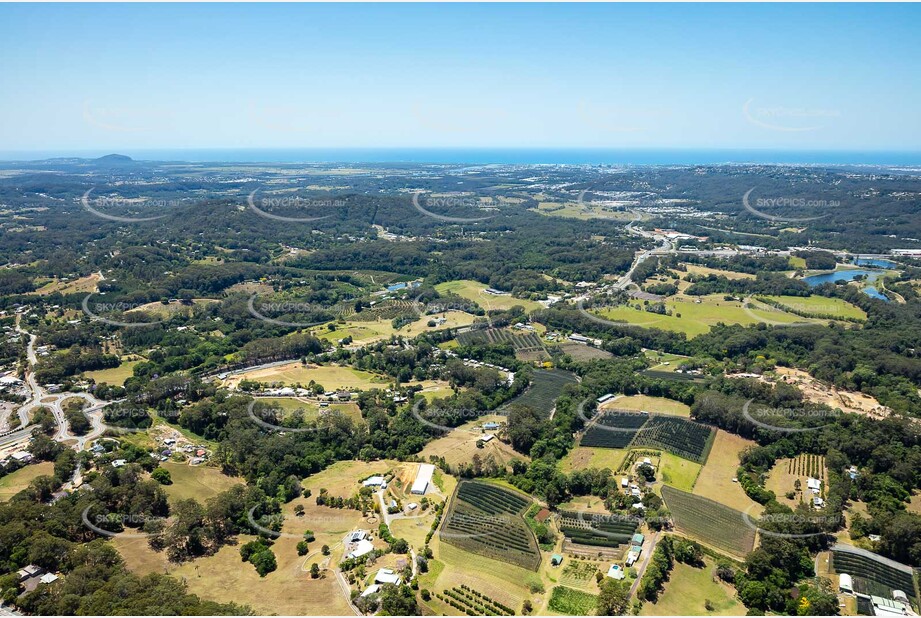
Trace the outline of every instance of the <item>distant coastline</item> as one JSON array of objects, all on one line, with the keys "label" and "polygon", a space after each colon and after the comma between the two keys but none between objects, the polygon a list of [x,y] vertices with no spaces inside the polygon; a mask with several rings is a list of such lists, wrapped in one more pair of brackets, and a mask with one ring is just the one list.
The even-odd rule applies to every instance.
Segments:
[{"label": "distant coastline", "polygon": [[0,161],[34,161],[55,158],[95,158],[116,152],[140,161],[161,161],[241,163],[375,163],[491,164],[652,165],[776,164],[902,166],[921,166],[921,151],[856,151],[749,149],[638,149],[566,148],[296,148],[246,149],[135,149],[109,148],[104,150],[70,150],[0,151]]}]

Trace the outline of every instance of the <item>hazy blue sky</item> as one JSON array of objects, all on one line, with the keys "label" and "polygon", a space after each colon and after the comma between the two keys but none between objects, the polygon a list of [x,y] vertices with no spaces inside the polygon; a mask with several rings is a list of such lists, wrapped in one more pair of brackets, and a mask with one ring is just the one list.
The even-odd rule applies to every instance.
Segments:
[{"label": "hazy blue sky", "polygon": [[0,5],[0,150],[249,147],[629,147],[921,150],[921,5],[882,5],[382,5],[5,5]]}]

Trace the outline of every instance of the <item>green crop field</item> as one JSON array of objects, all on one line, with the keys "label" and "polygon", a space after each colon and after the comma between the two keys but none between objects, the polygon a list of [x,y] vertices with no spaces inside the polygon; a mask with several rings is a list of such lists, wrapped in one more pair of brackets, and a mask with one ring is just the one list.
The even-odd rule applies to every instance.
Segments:
[{"label": "green crop field", "polygon": [[442,522],[440,540],[468,551],[536,571],[540,565],[541,557],[537,543],[523,516],[532,501],[526,496],[494,484],[472,481],[463,481],[457,487],[449,509]]},{"label": "green crop field", "polygon": [[552,591],[548,606],[550,610],[566,615],[575,616],[585,616],[593,614],[596,606],[596,595],[563,586],[555,586]]},{"label": "green crop field", "polygon": [[567,384],[576,383],[576,375],[570,372],[556,369],[549,370],[534,370],[532,381],[528,389],[506,405],[518,404],[530,407],[542,413],[544,417],[548,418],[555,405],[555,401],[562,393],[564,388]]},{"label": "green crop field", "polygon": [[626,411],[612,410],[610,411],[602,412],[599,418],[587,428],[580,442],[580,446],[587,447],[595,447],[619,449],[625,448],[630,445],[637,433],[649,420],[649,415]]},{"label": "green crop field", "polygon": [[712,500],[704,498],[667,486],[662,486],[662,497],[673,517],[677,529],[717,549],[726,551],[736,556],[745,557],[754,547],[756,532],[753,526],[746,525],[743,513]]},{"label": "green crop field", "polygon": [[458,342],[462,345],[470,345],[476,343],[501,344],[506,343],[512,346],[516,352],[539,352],[544,350],[543,345],[537,334],[530,332],[515,333],[506,329],[490,328],[466,331],[457,335]]},{"label": "green crop field", "polygon": [[768,307],[760,308],[744,308],[742,301],[725,301],[723,295],[715,295],[682,298],[674,297],[665,300],[665,306],[673,315],[663,315],[638,309],[633,306],[621,306],[600,310],[596,312],[603,318],[614,321],[621,321],[639,326],[686,333],[690,337],[705,333],[718,323],[748,325],[760,322],[769,323],[789,323],[809,321],[805,318]]},{"label": "green crop field", "polygon": [[676,416],[662,415],[650,415],[619,410],[612,410],[602,413],[601,417],[587,428],[579,445],[586,447],[616,448],[641,447],[664,450],[683,458],[699,463],[705,461],[715,436],[715,430],[708,426]]},{"label": "green crop field", "polygon": [[716,431],[711,427],[677,417],[658,415],[651,415],[648,421],[636,435],[633,442],[633,446],[659,448],[695,462],[701,463],[705,460]]},{"label": "green crop field", "polygon": [[628,543],[638,527],[639,521],[633,518],[604,514],[568,511],[561,511],[560,529],[563,534],[574,543],[605,547],[617,547]]}]

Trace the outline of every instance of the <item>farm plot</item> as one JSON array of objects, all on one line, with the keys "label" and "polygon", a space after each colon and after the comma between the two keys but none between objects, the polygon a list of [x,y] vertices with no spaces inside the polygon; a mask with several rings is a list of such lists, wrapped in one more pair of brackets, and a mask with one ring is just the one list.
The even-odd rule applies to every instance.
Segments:
[{"label": "farm plot", "polygon": [[647,424],[637,434],[634,440],[634,446],[659,448],[695,462],[701,463],[706,460],[715,432],[713,428],[695,422],[672,416],[664,416],[652,415]]},{"label": "farm plot", "polygon": [[662,486],[662,497],[673,516],[676,528],[715,548],[726,551],[736,556],[743,557],[754,549],[755,537],[755,530],[753,526],[746,526],[743,513],[714,501],[687,493],[668,486]]},{"label": "farm plot", "polygon": [[466,481],[459,484],[449,510],[442,523],[440,539],[467,551],[536,571],[540,564],[541,558],[536,540],[523,517],[525,511],[532,502],[525,496],[489,483]]},{"label": "farm plot", "polygon": [[[807,482],[809,478],[821,480],[821,488],[819,495],[823,496],[827,485],[827,477],[824,456],[815,454],[800,454],[795,458],[778,460],[769,473],[766,484],[766,488],[775,492],[778,501],[792,507],[804,501],[811,501],[814,493],[807,489]],[[787,496],[792,492],[792,497]]]},{"label": "farm plot", "polygon": [[467,615],[514,616],[515,611],[502,603],[493,599],[466,585],[460,585],[436,594],[436,598]]},{"label": "farm plot", "polygon": [[492,328],[467,331],[457,335],[458,342],[463,345],[470,345],[475,343],[484,344],[510,344],[521,360],[541,360],[549,357],[539,337],[534,333],[514,333],[506,329]]},{"label": "farm plot", "polygon": [[549,370],[534,370],[532,381],[527,390],[506,405],[518,404],[527,406],[541,413],[545,417],[549,417],[554,408],[556,399],[561,395],[566,384],[577,383],[576,375],[567,371],[553,369]]},{"label": "farm plot", "polygon": [[566,586],[579,588],[590,587],[594,583],[596,574],[599,570],[598,564],[587,561],[574,559],[569,561],[565,566],[560,577],[560,583]]},{"label": "farm plot", "polygon": [[584,433],[580,445],[584,447],[595,447],[619,449],[627,447],[633,440],[637,433],[649,420],[649,415],[627,411],[611,410],[603,413]]},{"label": "farm plot", "polygon": [[632,518],[581,512],[561,511],[560,529],[571,542],[579,544],[615,548],[628,543],[638,526],[638,521]]},{"label": "farm plot", "polygon": [[845,545],[838,544],[832,547],[833,564],[835,572],[839,574],[846,573],[853,577],[855,592],[891,598],[891,590],[902,590],[917,602],[913,577],[912,568],[869,551]]},{"label": "farm plot", "polygon": [[548,606],[550,610],[566,615],[575,616],[584,616],[592,614],[595,608],[597,599],[596,595],[563,586],[556,586],[552,591]]}]

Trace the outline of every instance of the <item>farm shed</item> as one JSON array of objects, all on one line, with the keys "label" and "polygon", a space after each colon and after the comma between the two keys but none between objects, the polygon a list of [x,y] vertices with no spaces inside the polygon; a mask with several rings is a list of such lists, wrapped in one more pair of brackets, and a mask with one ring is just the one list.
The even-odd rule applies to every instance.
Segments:
[{"label": "farm shed", "polygon": [[553,554],[551,557],[551,566],[558,566],[562,563],[563,557],[561,554]]},{"label": "farm shed", "polygon": [[411,493],[420,495],[425,494],[434,474],[435,468],[433,464],[421,464],[418,471],[415,479],[411,488]]},{"label": "farm shed", "polygon": [[853,583],[852,579],[850,575],[845,573],[839,574],[839,590],[844,593],[849,593],[853,594]]}]

